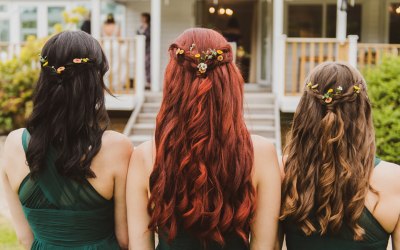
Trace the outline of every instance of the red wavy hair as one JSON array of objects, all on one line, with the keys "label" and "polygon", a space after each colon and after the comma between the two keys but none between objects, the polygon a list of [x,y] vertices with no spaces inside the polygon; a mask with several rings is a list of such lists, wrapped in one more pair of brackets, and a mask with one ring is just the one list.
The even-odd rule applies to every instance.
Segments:
[{"label": "red wavy hair", "polygon": [[[150,229],[167,236],[170,243],[176,236],[178,229],[184,230],[205,243],[214,242],[224,245],[226,235],[237,234],[247,245],[250,229],[250,222],[254,214],[255,190],[252,184],[253,150],[252,142],[243,117],[243,79],[238,69],[232,61],[231,47],[217,31],[201,28],[194,28],[185,31],[169,49],[170,59],[165,72],[164,95],[160,111],[157,117],[155,134],[156,152],[154,168],[150,178],[150,187],[151,193],[148,209],[151,216]],[[176,52],[178,48],[188,51],[194,42],[195,46],[193,53],[198,53],[212,49],[224,51],[224,60],[214,67],[209,69],[205,77],[196,77],[197,65],[188,55],[180,59]]]}]

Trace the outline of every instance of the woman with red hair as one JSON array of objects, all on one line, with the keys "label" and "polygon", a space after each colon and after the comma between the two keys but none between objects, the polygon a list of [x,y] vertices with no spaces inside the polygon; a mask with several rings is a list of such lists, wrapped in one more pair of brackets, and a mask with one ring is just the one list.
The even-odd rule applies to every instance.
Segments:
[{"label": "woman with red hair", "polygon": [[232,60],[233,54],[227,41],[217,32],[209,29],[195,28],[186,30],[169,48],[170,60],[166,68],[163,100],[156,122],[155,140],[141,145],[134,151],[129,170],[127,184],[127,199],[130,249],[146,250],[154,248],[154,232],[158,233],[159,242],[157,250],[211,250],[274,249],[277,243],[277,235],[280,204],[280,175],[276,153],[273,145],[264,138],[250,135],[246,127],[243,115],[243,79]]}]

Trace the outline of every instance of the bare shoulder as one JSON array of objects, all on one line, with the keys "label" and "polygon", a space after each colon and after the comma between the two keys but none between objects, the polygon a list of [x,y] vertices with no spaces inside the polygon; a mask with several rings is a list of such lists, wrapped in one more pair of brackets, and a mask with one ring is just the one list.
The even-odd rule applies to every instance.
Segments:
[{"label": "bare shoulder", "polygon": [[271,141],[261,136],[256,135],[252,135],[251,137],[252,139],[255,157],[256,159],[258,156],[262,156],[266,154],[270,155],[272,154],[276,154],[276,152],[275,147]]},{"label": "bare shoulder", "polygon": [[131,154],[132,150],[133,150],[133,146],[131,142],[128,137],[120,133],[114,131],[108,130],[104,132],[102,140],[102,147],[106,148],[108,152],[112,152],[116,154],[122,155]]},{"label": "bare shoulder", "polygon": [[[4,159],[9,161],[13,159],[23,159],[25,162],[25,155],[22,144],[22,134],[24,130],[25,129],[19,129],[11,132],[7,137],[4,146],[4,150],[3,155]],[[10,164],[4,164],[4,167],[12,165]]]},{"label": "bare shoulder", "polygon": [[373,172],[373,176],[372,177],[375,184],[382,188],[387,192],[389,192],[398,195],[400,192],[400,181],[399,183],[400,175],[400,166],[394,163],[383,161],[377,166],[376,166]]},{"label": "bare shoulder", "polygon": [[280,180],[280,170],[275,147],[271,141],[263,137],[255,135],[252,135],[253,146],[254,150],[254,181],[258,184],[267,180],[270,180],[270,178]]},{"label": "bare shoulder", "polygon": [[137,166],[143,166],[144,169],[146,173],[150,174],[152,172],[154,160],[155,152],[154,145],[154,141],[152,140],[143,143],[136,147],[134,151],[132,156],[131,161],[135,162]]},{"label": "bare shoulder", "polygon": [[5,150],[10,150],[18,148],[22,148],[22,133],[23,135],[24,128],[20,128],[22,129],[13,130],[15,131],[10,132],[6,139],[4,147]]}]

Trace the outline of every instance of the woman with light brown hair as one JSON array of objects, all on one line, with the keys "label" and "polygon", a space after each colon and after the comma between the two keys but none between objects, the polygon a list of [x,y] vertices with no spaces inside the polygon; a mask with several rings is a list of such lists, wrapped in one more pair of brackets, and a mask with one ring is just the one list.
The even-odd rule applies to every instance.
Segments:
[{"label": "woman with light brown hair", "polygon": [[386,250],[390,234],[392,237],[394,250],[400,248],[400,227],[399,223],[400,205],[400,167],[394,164],[382,161],[375,156],[375,139],[370,102],[367,95],[366,82],[358,71],[347,64],[328,62],[316,67],[307,78],[304,93],[295,114],[285,153],[286,157],[283,165],[284,179],[282,189],[282,205],[281,212],[288,250],[308,250],[321,249]]}]

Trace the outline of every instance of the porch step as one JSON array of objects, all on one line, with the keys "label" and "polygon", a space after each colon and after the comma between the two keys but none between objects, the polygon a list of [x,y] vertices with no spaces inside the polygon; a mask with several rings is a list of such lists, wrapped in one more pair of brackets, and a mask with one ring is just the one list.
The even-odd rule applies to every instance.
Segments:
[{"label": "porch step", "polygon": [[245,115],[248,114],[266,114],[271,115],[275,113],[275,105],[273,104],[249,104],[244,106],[244,111]]},{"label": "porch step", "polygon": [[161,106],[161,102],[145,102],[142,107],[141,113],[158,113],[159,110]]},{"label": "porch step", "polygon": [[[275,105],[275,97],[272,93],[258,92],[246,92],[244,95],[244,116],[247,128],[251,134],[263,136],[276,145],[277,141],[277,135],[276,120],[280,118],[274,113],[276,112]],[[144,102],[141,106],[140,112],[136,114],[134,121],[135,121],[131,128],[129,137],[134,145],[136,146],[146,141],[153,139],[156,125],[155,123],[158,112],[161,106],[162,97],[162,93],[147,92],[145,95]]]}]

